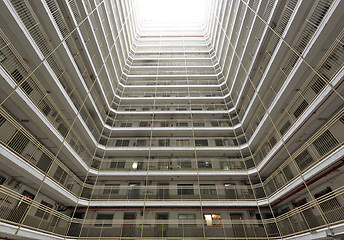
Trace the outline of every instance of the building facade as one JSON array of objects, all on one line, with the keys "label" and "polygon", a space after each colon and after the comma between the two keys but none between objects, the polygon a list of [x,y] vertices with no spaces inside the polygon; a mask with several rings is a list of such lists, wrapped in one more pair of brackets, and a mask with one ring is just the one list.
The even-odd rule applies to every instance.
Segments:
[{"label": "building facade", "polygon": [[203,22],[183,24],[148,22],[141,19],[140,0],[2,0],[0,4],[0,162],[0,237],[12,239],[285,239],[332,239],[344,237],[344,97],[344,20],[344,1],[338,0],[208,0]]}]

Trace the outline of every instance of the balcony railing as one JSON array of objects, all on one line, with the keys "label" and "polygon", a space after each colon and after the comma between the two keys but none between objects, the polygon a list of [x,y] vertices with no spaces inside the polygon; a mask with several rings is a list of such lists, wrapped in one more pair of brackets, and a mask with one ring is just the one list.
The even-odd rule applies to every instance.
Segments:
[{"label": "balcony railing", "polygon": [[[288,129],[292,125],[290,121],[295,122],[302,113],[307,109],[326,86],[333,78],[335,74],[343,65],[344,57],[342,49],[343,35],[342,31],[319,63],[315,69],[308,69],[312,71],[302,87],[288,106],[279,119],[276,125],[282,130],[287,118],[289,123]],[[312,37],[327,11],[332,1],[323,0],[325,1],[319,1],[314,9],[313,15],[310,15],[310,19],[317,22],[316,26],[310,22],[306,21],[302,27],[302,31],[286,54],[286,58],[281,64],[280,70],[275,76],[269,88],[261,97],[262,100],[256,108],[255,113],[251,119],[248,127],[246,131],[249,139],[253,134],[264,117],[267,110],[278,95],[281,88],[299,59]],[[261,69],[254,74],[250,74],[250,86],[246,93],[245,101],[240,106],[239,116],[242,120],[244,116],[250,110],[249,107],[255,93],[253,89],[257,87],[262,79],[264,71],[267,66],[267,61],[263,69]],[[273,48],[265,53],[269,60],[276,49],[277,44],[272,41],[268,48]],[[231,95],[234,99],[239,96],[239,90]],[[275,41],[280,41],[280,36],[274,35]],[[282,136],[286,129],[283,129]],[[237,79],[246,79],[241,77]]]},{"label": "balcony railing", "polygon": [[202,70],[198,70],[188,69],[186,66],[185,69],[175,70],[147,70],[145,71],[141,69],[142,70],[135,70],[131,69],[127,74],[131,76],[151,76],[160,75],[179,75],[183,76],[184,75],[188,76],[189,75],[193,76],[202,75],[216,75],[216,71],[215,73],[214,69],[201,71]]},{"label": "balcony railing", "polygon": [[[69,97],[71,102],[75,107],[78,111],[82,106],[83,108],[83,112],[86,116],[85,119],[83,114],[84,121],[88,123],[91,132],[98,131],[94,134],[96,139],[100,131],[98,127],[95,123],[90,115],[89,110],[83,107],[83,103],[84,101],[76,87],[75,87],[69,72],[66,69],[63,64],[63,62],[58,55],[58,48],[55,49],[56,46],[52,46],[51,42],[48,37],[31,7],[25,2],[16,0],[12,0],[11,2],[14,8],[21,19],[27,30],[30,34],[43,55],[47,62]],[[80,74],[86,77],[90,78],[90,74],[88,74],[86,70],[80,68]],[[1,35],[3,41],[9,41],[5,36],[3,32]],[[69,47],[72,48],[73,44],[67,41]],[[21,73],[23,79],[27,77]],[[6,69],[7,63],[3,63],[4,66]],[[72,53],[77,51],[76,50],[71,50]],[[97,95],[97,99],[102,99]],[[100,106],[104,106],[101,103]]]},{"label": "balcony railing", "polygon": [[210,129],[219,128],[227,128],[233,126],[231,119],[226,120],[220,119],[208,119],[200,120],[196,119],[192,120],[187,119],[171,120],[156,119],[156,120],[149,119],[131,120],[122,120],[116,119],[114,122],[112,119],[108,119],[107,124],[115,128],[150,128],[154,127],[159,128],[189,128],[193,127],[194,128],[212,128]]},{"label": "balcony railing", "polygon": [[139,80],[137,81],[133,80],[129,80],[123,83],[126,85],[133,86],[135,85],[140,86],[140,85],[145,86],[150,86],[169,85],[186,85],[184,86],[191,85],[215,85],[213,86],[219,85],[219,81],[217,80],[162,80],[158,79],[160,80]]},{"label": "balcony railing", "polygon": [[138,98],[142,97],[146,98],[151,97],[223,97],[223,93],[220,91],[190,91],[180,92],[176,91],[162,92],[149,92],[141,91],[139,92],[124,92],[121,96],[121,97],[132,98]]},{"label": "balcony railing", "polygon": [[[196,172],[206,172],[208,173],[216,171],[246,171],[246,168],[252,168],[252,165],[249,165],[250,160],[252,163],[252,158],[249,156],[243,159],[239,158],[224,157],[200,158],[202,157],[194,158],[167,158],[157,157],[146,159],[132,157],[128,158],[124,157],[104,158],[103,159],[95,156],[90,167],[102,171],[116,171],[119,173],[128,172],[145,173],[147,171],[152,172],[162,171],[166,174],[177,172],[192,172],[196,175]],[[243,176],[247,176],[245,172]]]},{"label": "balcony railing", "polygon": [[[310,168],[326,158],[331,153],[343,145],[344,137],[343,138],[344,126],[343,115],[344,109],[342,109],[322,128],[302,146],[264,181],[263,184],[266,194],[270,196],[284,187]],[[40,171],[47,173],[52,179],[72,193],[78,195],[83,182],[77,178],[63,163],[58,160],[31,135],[26,131],[4,111],[1,108],[0,131],[1,141],[2,143]],[[158,167],[160,171],[173,171],[173,167],[187,170],[190,166],[186,160],[173,162],[171,160],[156,162],[158,160],[153,160],[144,162],[129,160],[124,160],[124,165],[117,159],[109,164],[109,160],[102,159],[92,161],[92,167],[97,169],[106,170],[118,170],[121,168],[131,168],[130,171],[142,171],[153,170],[154,167]],[[245,170],[250,167],[254,167],[250,158],[246,158],[245,163],[240,159],[222,159],[219,163],[207,161],[201,159],[197,160],[197,166],[193,165],[193,168],[200,171],[213,169],[214,170]],[[164,147],[168,147],[172,144],[177,144],[177,138],[172,138],[173,142],[168,138],[152,140],[153,145]],[[191,144],[190,138],[185,138],[188,144],[202,148],[208,143],[207,139],[198,138]],[[128,147],[124,139],[120,139],[118,143],[114,142],[114,147]],[[135,147],[146,146],[149,141],[143,143],[141,139],[135,139]],[[251,188],[257,191],[256,196],[260,196],[257,192],[264,192],[259,184]],[[87,155],[87,151],[78,150],[79,154],[83,153]],[[182,147],[185,142],[178,142],[178,146]],[[235,141],[233,137],[230,141]],[[212,164],[216,166],[214,169]],[[132,143],[129,140],[128,144]]]},{"label": "balcony railing", "polygon": [[[5,58],[0,65],[4,67],[8,74],[15,81],[30,100],[58,132],[62,136],[66,138],[72,149],[74,149],[85,162],[90,162],[90,153],[81,140],[57,106],[46,91],[42,86],[23,60],[19,56],[9,41],[8,41],[0,30],[0,36],[2,37],[2,41],[0,41],[1,52]],[[93,119],[83,111],[86,106],[80,107],[81,107],[81,115],[83,115],[87,125],[92,133],[99,136],[98,128],[93,128]],[[71,99],[74,99],[73,90],[70,94]]]},{"label": "balcony railing", "polygon": [[176,104],[172,105],[157,105],[152,107],[151,105],[120,105],[117,110],[117,111],[122,112],[153,112],[151,111],[157,112],[161,112],[182,111],[180,112],[189,111],[227,111],[227,107],[225,105],[219,104],[197,104],[193,105],[185,104]]},{"label": "balcony railing", "polygon": [[200,66],[209,66],[213,65],[213,64],[210,59],[204,58],[203,59],[197,60],[198,59],[192,60],[187,60],[183,59],[181,60],[177,60],[171,61],[169,58],[169,61],[165,61],[161,59],[155,60],[134,60],[131,64],[132,67],[147,66],[151,66],[164,67],[169,66],[184,67],[188,67],[193,66],[191,67]]},{"label": "balcony railing", "polygon": [[176,58],[180,58],[184,59],[184,58],[188,59],[197,58],[209,58],[209,53],[207,52],[201,53],[203,52],[197,53],[193,53],[195,52],[189,53],[188,52],[182,53],[171,53],[165,52],[167,53],[162,52],[160,53],[136,53],[134,59],[150,59],[169,58],[171,59]]},{"label": "balcony railing", "polygon": [[127,148],[137,148],[144,147],[142,148],[153,147],[160,147],[179,148],[188,147],[186,148],[195,147],[229,147],[238,146],[245,143],[245,139],[243,136],[233,137],[221,137],[213,138],[215,137],[203,138],[198,137],[194,140],[189,137],[159,137],[147,138],[143,137],[137,138],[107,138],[103,136],[100,140],[100,144],[104,145],[108,150],[113,149],[126,147]]},{"label": "balcony railing", "polygon": [[[318,198],[272,218],[266,218],[259,220],[251,218],[246,219],[239,215],[230,214],[227,210],[218,210],[216,219],[204,219],[199,210],[176,209],[161,219],[155,217],[156,210],[142,209],[141,216],[137,209],[128,209],[131,215],[121,210],[116,210],[116,214],[123,215],[114,217],[114,211],[103,210],[107,217],[98,215],[96,219],[91,207],[86,218],[82,214],[82,217],[71,218],[66,214],[56,210],[52,206],[48,206],[33,200],[0,185],[1,204],[0,211],[0,218],[4,222],[62,237],[67,236],[84,238],[95,237],[99,238],[114,237],[136,237],[146,239],[154,237],[176,237],[180,238],[191,237],[195,239],[204,239],[204,237],[217,237],[217,239],[234,238],[256,239],[258,237],[280,238],[280,236],[292,236],[297,234],[306,233],[326,227],[344,223],[344,208],[337,204],[339,198],[343,198],[344,194],[343,188],[339,188]],[[85,213],[81,208],[78,212]],[[207,209],[204,214],[209,213]]]},{"label": "balcony railing", "polygon": [[[263,141],[257,152],[260,151],[264,152],[263,157],[269,152],[267,145],[272,145],[268,142],[272,139],[278,139],[287,133],[288,129],[292,127],[293,125],[312,104],[327,86],[335,77],[338,71],[343,68],[344,56],[344,52],[342,48],[343,37],[344,31],[341,32],[341,41],[337,41],[332,45],[330,49],[320,62],[317,68],[319,72],[324,72],[321,75],[315,72],[312,72],[306,82],[301,88],[298,93],[290,103],[275,123],[279,132],[274,129],[269,133],[265,141]],[[250,138],[258,126],[261,119],[263,119],[265,110],[261,110],[252,117],[257,121],[250,125],[246,131],[247,138]],[[327,66],[332,66],[326,71]],[[335,64],[331,62],[335,60]],[[259,160],[261,157],[257,156]]]}]

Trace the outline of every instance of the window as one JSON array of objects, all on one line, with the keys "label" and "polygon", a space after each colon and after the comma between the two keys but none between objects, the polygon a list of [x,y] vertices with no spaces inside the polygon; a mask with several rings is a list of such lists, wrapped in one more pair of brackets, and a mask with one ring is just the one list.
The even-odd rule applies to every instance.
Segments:
[{"label": "window", "polygon": [[8,146],[18,153],[19,154],[21,154],[29,142],[29,139],[22,133],[18,131],[17,132],[13,138],[12,138],[8,144]]},{"label": "window", "polygon": [[149,127],[149,123],[147,122],[140,122],[139,125],[141,127]]},{"label": "window", "polygon": [[[234,139],[232,139],[234,146],[238,146],[238,143],[237,139],[232,138]],[[227,146],[231,146],[231,144],[228,144],[228,141],[230,140],[225,140],[225,145]]]},{"label": "window", "polygon": [[307,101],[305,100],[303,100],[299,106],[294,112],[294,115],[297,119],[299,117],[308,106],[309,105]]},{"label": "window", "polygon": [[158,165],[159,170],[169,169],[169,162],[167,161],[163,162],[159,162]]},{"label": "window", "polygon": [[146,146],[147,144],[146,145],[146,140],[144,139],[139,139],[141,140],[137,140],[136,146],[138,147],[142,146]]},{"label": "window", "polygon": [[142,170],[143,168],[143,162],[133,162],[132,166],[132,170]]},{"label": "window", "polygon": [[160,146],[170,146],[170,140],[168,139],[159,139],[158,144]]},{"label": "window", "polygon": [[322,156],[326,154],[338,145],[339,143],[337,140],[330,131],[331,130],[326,130],[323,134],[316,139],[313,143],[314,146],[320,155]]},{"label": "window", "polygon": [[308,151],[307,149],[302,152],[296,157],[295,156],[295,161],[299,167],[301,171],[302,171],[312,164],[314,161],[312,157]]},{"label": "window", "polygon": [[6,177],[0,176],[0,185],[3,185],[6,180]]},{"label": "window", "polygon": [[314,93],[318,94],[323,89],[326,84],[327,83],[323,80],[317,75],[315,75],[313,79],[314,83],[311,85],[311,89],[315,92]]},{"label": "window", "polygon": [[188,123],[186,122],[179,122],[175,125],[178,127],[188,127]]},{"label": "window", "polygon": [[105,138],[101,138],[99,141],[99,144],[104,145],[106,145],[108,141],[109,140]]},{"label": "window", "polygon": [[38,161],[37,166],[40,169],[44,172],[46,172],[48,169],[51,163],[52,159],[44,153],[43,153]]},{"label": "window", "polygon": [[222,170],[229,170],[230,169],[230,165],[228,161],[221,161],[220,164]]},{"label": "window", "polygon": [[181,169],[190,168],[191,168],[191,161],[187,160],[179,160],[177,164],[177,168]]},{"label": "window", "polygon": [[118,194],[119,192],[119,188],[120,184],[105,184],[105,188],[103,192],[103,194]]},{"label": "window", "polygon": [[192,220],[196,219],[196,215],[194,214],[179,214],[178,217],[179,220]]},{"label": "window", "polygon": [[23,77],[21,73],[16,69],[11,73],[11,75],[15,80],[17,83],[18,84],[20,84],[23,79]]},{"label": "window", "polygon": [[21,84],[21,88],[27,93],[25,94],[30,94],[33,90],[29,83],[28,84],[28,80],[26,80],[22,85],[21,82],[22,82],[24,78],[23,77],[20,72],[16,69],[11,73],[11,75],[17,83],[19,85]]},{"label": "window", "polygon": [[277,141],[273,135],[269,140],[270,145],[271,147],[276,146],[274,145],[278,142]]},{"label": "window", "polygon": [[169,127],[169,123],[167,122],[161,122],[160,125],[160,127]]},{"label": "window", "polygon": [[211,161],[199,161],[198,164],[198,168],[212,168],[212,164]]},{"label": "window", "polygon": [[77,153],[79,149],[78,143],[77,145],[77,140],[76,140],[72,138],[71,139],[69,143],[70,147],[71,146]]},{"label": "window", "polygon": [[54,179],[62,184],[64,184],[65,180],[66,180],[67,174],[62,168],[58,166],[55,173],[53,177]]},{"label": "window", "polygon": [[280,130],[280,132],[283,136],[284,134],[287,130],[288,130],[291,125],[291,124],[288,120],[282,127]]},{"label": "window", "polygon": [[231,127],[233,125],[231,121],[224,121],[228,124],[227,125]]},{"label": "window", "polygon": [[0,63],[4,61],[6,58],[6,57],[2,51],[0,51]]},{"label": "window", "polygon": [[224,146],[223,140],[221,139],[215,139],[215,145],[218,146]]},{"label": "window", "polygon": [[156,219],[159,220],[168,220],[169,218],[169,214],[167,213],[156,213]]},{"label": "window", "polygon": [[180,222],[179,226],[182,227],[182,226],[187,227],[194,227],[197,225],[195,224],[188,224],[189,222],[194,223],[193,219],[194,220],[196,219],[196,215],[194,214],[178,214],[178,220],[180,220],[183,222]]},{"label": "window", "polygon": [[61,123],[58,128],[57,130],[59,131],[62,136],[66,137],[66,136],[68,132],[68,130],[66,126],[62,123]]},{"label": "window", "polygon": [[128,146],[129,146],[129,144],[130,140],[124,140],[120,139],[122,140],[117,140],[115,146],[119,147]]},{"label": "window", "polygon": [[200,139],[202,140],[195,140],[195,146],[208,146],[208,140],[204,139],[206,140]]},{"label": "window", "polygon": [[0,128],[6,121],[6,119],[2,116],[0,114]]},{"label": "window", "polygon": [[206,226],[210,227],[214,226],[212,227],[222,227],[221,220],[221,215],[219,214],[204,214],[204,218],[206,222]]},{"label": "window", "polygon": [[97,223],[93,226],[98,227],[111,227],[112,225],[110,220],[113,220],[113,214],[97,214],[96,220],[97,218]]},{"label": "window", "polygon": [[95,159],[93,159],[92,162],[91,167],[95,169],[99,169],[100,165],[100,161]]},{"label": "window", "polygon": [[225,183],[224,185],[226,198],[229,199],[237,199],[236,188],[234,183]]},{"label": "window", "polygon": [[120,168],[124,168],[125,166],[125,162],[120,162],[114,161],[110,163],[110,168],[113,169]]},{"label": "window", "polygon": [[125,123],[121,123],[120,127],[132,127],[132,123],[126,122]]},{"label": "window", "polygon": [[117,168],[125,168],[125,162],[118,162],[117,164]]},{"label": "window", "polygon": [[50,212],[53,207],[53,205],[48,203],[44,201],[41,201],[40,205],[35,214],[36,217],[43,218],[44,220],[48,220],[50,213]]},{"label": "window", "polygon": [[176,146],[178,147],[182,147],[189,146],[189,140],[187,139],[180,139],[176,140]]},{"label": "window", "polygon": [[205,123],[203,122],[194,122],[193,125],[193,127],[205,127]]},{"label": "window", "polygon": [[179,184],[177,185],[178,187],[178,195],[192,195],[194,194],[193,185],[194,184]]},{"label": "window", "polygon": [[200,192],[202,196],[202,197],[206,197],[207,196],[216,197],[217,194],[215,184],[200,184],[201,189]]},{"label": "window", "polygon": [[211,124],[212,127],[220,127],[220,125],[218,121],[212,121]]},{"label": "window", "polygon": [[[344,124],[344,116],[343,116],[339,119],[342,124]],[[0,124],[0,126],[1,126],[1,125]]]},{"label": "window", "polygon": [[48,116],[49,112],[50,114],[51,108],[46,101],[47,100],[43,100],[39,103],[39,107],[42,112],[45,116]]}]

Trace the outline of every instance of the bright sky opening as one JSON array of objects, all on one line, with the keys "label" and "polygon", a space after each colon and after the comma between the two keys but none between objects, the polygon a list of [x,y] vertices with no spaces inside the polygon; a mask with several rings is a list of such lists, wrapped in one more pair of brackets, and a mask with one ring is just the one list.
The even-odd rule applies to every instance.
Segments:
[{"label": "bright sky opening", "polygon": [[142,23],[148,23],[171,24],[179,24],[181,23],[186,25],[196,23],[202,23],[204,20],[206,9],[207,4],[207,0],[137,0],[139,8],[139,13]]}]

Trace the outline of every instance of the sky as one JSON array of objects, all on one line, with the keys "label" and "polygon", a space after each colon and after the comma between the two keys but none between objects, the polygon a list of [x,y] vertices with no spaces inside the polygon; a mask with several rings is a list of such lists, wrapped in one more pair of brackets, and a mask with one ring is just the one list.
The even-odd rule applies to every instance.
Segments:
[{"label": "sky", "polygon": [[200,22],[204,19],[207,0],[137,0],[139,7],[140,15],[143,22],[179,23],[189,23]]}]

